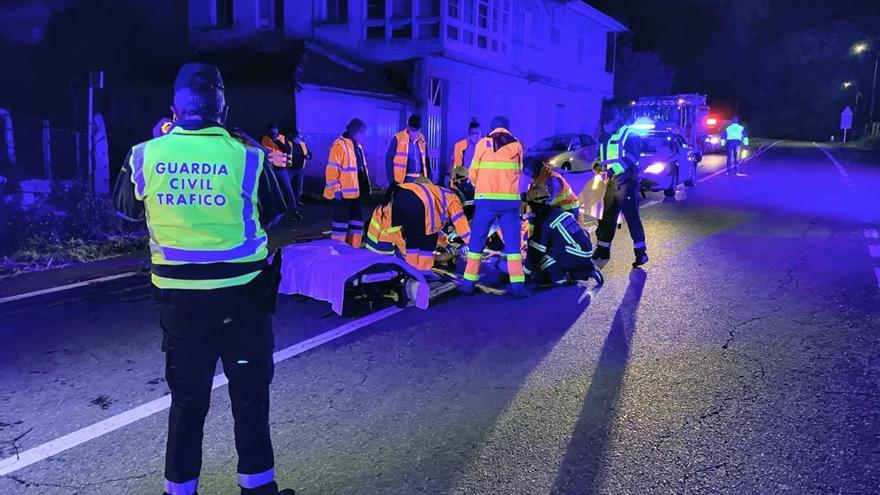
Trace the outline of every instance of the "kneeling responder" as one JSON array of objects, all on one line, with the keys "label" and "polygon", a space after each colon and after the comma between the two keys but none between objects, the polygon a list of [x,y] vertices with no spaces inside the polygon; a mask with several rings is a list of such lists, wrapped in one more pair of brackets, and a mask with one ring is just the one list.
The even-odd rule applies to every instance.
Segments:
[{"label": "kneeling responder", "polygon": [[[174,83],[173,109],[176,122],[168,134],[132,147],[114,188],[114,205],[121,216],[133,220],[147,219],[151,239],[152,283],[157,286],[166,365],[165,375],[171,392],[165,471],[167,495],[196,495],[202,461],[203,426],[209,407],[216,364],[219,359],[228,380],[238,456],[238,481],[243,495],[294,495],[294,490],[279,490],[275,481],[274,462],[269,423],[269,387],[274,372],[272,319],[280,276],[280,256],[267,265],[267,237],[263,227],[277,221],[286,209],[271,169],[274,163],[286,164],[286,155],[271,153],[268,158],[262,150],[241,144],[223,126],[227,112],[224,87],[218,68],[204,64],[183,64]],[[200,181],[185,180],[190,170],[200,169]]]},{"label": "kneeling responder", "polygon": [[366,134],[366,123],[354,117],[347,125],[345,133],[335,140],[330,150],[328,162],[325,169],[325,186],[323,197],[334,202],[334,209],[331,233],[331,239],[347,243],[353,247],[360,248],[364,229],[362,206],[362,197],[370,198],[371,187],[365,157],[361,143]]},{"label": "kneeling responder", "polygon": [[462,200],[462,204],[466,216],[469,222],[473,219],[474,211],[475,188],[468,178],[468,170],[464,167],[457,167],[453,170],[453,174],[450,183],[450,188],[458,193]]},{"label": "kneeling responder", "polygon": [[532,212],[533,231],[528,241],[528,252],[524,269],[529,274],[540,284],[562,285],[579,280],[595,279],[598,284],[602,284],[604,280],[602,274],[592,261],[592,246],[589,236],[571,213],[551,205],[552,197],[545,185],[534,185],[526,195],[526,200]]},{"label": "kneeling responder", "polygon": [[[462,293],[473,294],[478,280],[483,254],[491,227],[497,220],[505,239],[518,239],[521,231],[520,205],[523,150],[522,144],[509,131],[509,119],[497,115],[492,122],[492,131],[477,143],[469,172],[469,176],[475,188],[475,210],[463,283],[458,287]],[[529,295],[522,269],[522,258],[519,243],[510,242],[505,244],[504,250],[511,286],[508,293],[516,297],[525,297]]]},{"label": "kneeling responder", "polygon": [[629,126],[624,124],[619,111],[616,106],[607,106],[602,113],[602,124],[603,138],[600,147],[600,161],[593,165],[596,173],[606,172],[611,175],[606,186],[602,216],[597,228],[597,247],[592,255],[594,260],[610,260],[610,249],[616,232],[618,215],[622,211],[632,238],[635,257],[634,267],[648,263],[644,228],[641,221],[639,207],[639,193],[638,162],[641,151],[641,141],[637,133]]},{"label": "kneeling responder", "polygon": [[437,247],[440,232],[448,224],[452,224],[459,239],[466,245],[470,238],[470,227],[465,217],[459,196],[451,190],[434,185],[426,178],[420,178],[414,183],[391,185],[386,196],[386,201],[375,209],[368,227],[366,244],[368,249],[381,254],[394,254],[395,249],[403,255],[408,263],[428,278],[433,278],[434,254]]},{"label": "kneeling responder", "polygon": [[573,215],[575,219],[579,220],[580,202],[577,196],[570,185],[564,177],[550,167],[544,162],[533,157],[529,157],[524,160],[524,173],[528,176],[532,178],[532,185],[544,185],[548,190],[551,198],[550,205],[561,209],[567,211]]}]

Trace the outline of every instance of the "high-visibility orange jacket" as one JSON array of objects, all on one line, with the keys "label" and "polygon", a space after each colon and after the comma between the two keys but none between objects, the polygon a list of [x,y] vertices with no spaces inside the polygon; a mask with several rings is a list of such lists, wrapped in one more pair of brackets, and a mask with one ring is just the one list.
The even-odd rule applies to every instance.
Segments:
[{"label": "high-visibility orange jacket", "polygon": [[[407,165],[409,153],[410,136],[406,129],[395,134],[396,148],[395,153],[392,159],[391,167],[393,170],[393,177],[388,177],[397,183],[405,183],[407,176]],[[421,175],[427,177],[426,154],[426,142],[424,135],[420,134],[415,141],[418,144],[421,158]]]},{"label": "high-visibility orange jacket", "polygon": [[475,188],[475,199],[520,201],[520,180],[522,172],[523,149],[521,143],[504,128],[496,128],[478,142],[475,148],[473,160],[469,172],[469,177]]},{"label": "high-visibility orange jacket", "polygon": [[[447,189],[431,184],[407,183],[399,185],[401,189],[406,189],[416,194],[425,205],[425,234],[431,235],[439,232],[448,223],[452,223],[458,237],[466,244],[470,239],[470,227],[465,216],[461,202],[455,193]],[[385,205],[381,205],[374,210],[367,232],[367,248],[383,254],[392,254],[395,247],[402,253],[406,253],[406,243],[400,232],[400,227],[394,227],[392,221],[393,210],[390,202]]]},{"label": "high-visibility orange jacket", "polygon": [[580,203],[577,196],[574,192],[570,185],[563,176],[549,167],[544,165],[534,181],[535,186],[542,184],[547,187],[550,193],[551,200],[550,205],[568,211],[579,207]]},{"label": "high-visibility orange jacket", "polygon": [[[354,143],[351,139],[344,137],[339,137],[333,143],[330,150],[328,162],[325,169],[325,187],[323,195],[326,199],[333,199],[339,194],[346,199],[354,199],[360,197],[357,162]],[[358,143],[357,147],[363,156],[363,148]]]},{"label": "high-visibility orange jacket", "polygon": [[450,171],[450,172],[456,168],[460,166],[468,167],[471,165],[469,163],[465,164],[464,161],[465,154],[467,150],[467,138],[466,138],[459,141],[454,144],[452,165]]},{"label": "high-visibility orange jacket", "polygon": [[[290,153],[290,149],[283,149],[275,142],[276,140],[287,145],[287,141],[283,134],[279,134],[278,137],[273,139],[269,134],[262,136],[261,145],[267,148],[272,151],[285,154]],[[272,163],[276,166],[281,166],[278,164]]]}]

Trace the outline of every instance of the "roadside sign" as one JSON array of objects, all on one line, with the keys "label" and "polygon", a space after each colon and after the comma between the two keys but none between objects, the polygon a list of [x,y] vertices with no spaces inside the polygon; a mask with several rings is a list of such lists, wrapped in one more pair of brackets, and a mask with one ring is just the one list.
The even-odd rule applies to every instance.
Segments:
[{"label": "roadside sign", "polygon": [[848,130],[852,128],[853,116],[853,111],[847,105],[841,114],[840,127],[841,130]]}]

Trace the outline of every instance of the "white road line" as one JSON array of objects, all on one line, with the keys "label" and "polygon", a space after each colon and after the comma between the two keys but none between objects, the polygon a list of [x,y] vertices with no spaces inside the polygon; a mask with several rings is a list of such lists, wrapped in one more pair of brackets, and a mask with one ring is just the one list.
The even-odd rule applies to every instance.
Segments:
[{"label": "white road line", "polygon": [[28,298],[62,291],[94,284],[133,276],[138,274],[138,272],[125,272],[123,273],[97,278],[75,283],[20,294],[3,298],[0,298],[0,304],[16,301]]},{"label": "white road line", "polygon": [[880,258],[880,245],[869,245],[868,247],[870,255],[875,258]]},{"label": "white road line", "polygon": [[[778,140],[773,143],[767,147],[761,150],[754,154],[747,157],[741,161],[741,164],[752,160],[765,153],[778,144],[784,140]],[[698,183],[702,183],[715,178],[725,173],[726,171],[726,166],[725,169],[720,170],[713,173],[697,180]]]},{"label": "white road line", "polygon": [[812,142],[812,144],[825,154],[828,159],[833,163],[837,170],[844,180],[844,181],[848,186],[852,187],[853,185],[852,181],[848,173],[845,169],[840,163],[831,153],[821,146],[815,142]]},{"label": "white road line", "polygon": [[880,233],[875,229],[865,229],[864,232],[865,237],[871,239],[875,239],[880,238]]},{"label": "white road line", "polygon": [[644,209],[652,207],[658,204],[662,203],[662,201],[660,200],[653,200],[641,204],[639,209]]},{"label": "white road line", "polygon": [[[4,459],[0,460],[0,476],[4,476],[63,452],[148,417],[168,409],[171,403],[171,395],[166,395],[86,427]],[[273,362],[279,363],[301,354],[367,326],[402,312],[402,308],[390,307],[345,324],[306,340],[277,351],[273,355]],[[228,385],[228,380],[224,374],[214,376],[212,390]],[[434,295],[439,295],[456,288],[455,284],[442,287]]]},{"label": "white road line", "polygon": [[878,285],[879,288],[880,286],[880,267],[875,267],[875,274],[877,279]]}]

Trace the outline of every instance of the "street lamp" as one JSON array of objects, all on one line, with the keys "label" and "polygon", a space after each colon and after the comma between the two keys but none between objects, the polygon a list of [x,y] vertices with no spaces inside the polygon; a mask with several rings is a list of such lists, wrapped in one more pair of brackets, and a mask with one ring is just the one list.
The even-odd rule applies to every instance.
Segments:
[{"label": "street lamp", "polygon": [[[878,68],[880,68],[880,53],[875,50],[875,60],[873,74],[873,79],[871,88],[871,92],[869,108],[869,121],[873,127],[876,88],[878,75]],[[858,42],[852,46],[851,50],[856,57],[868,51],[872,46],[867,42]]]},{"label": "street lamp", "polygon": [[858,42],[852,46],[852,50],[853,54],[858,55],[868,50],[869,46],[869,44],[865,42]]},{"label": "street lamp", "polygon": [[843,88],[846,89],[852,86],[853,84],[853,82],[851,81],[847,81],[843,82]]}]

